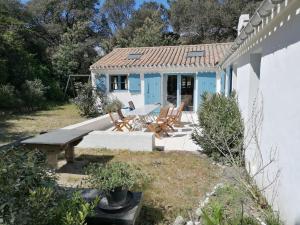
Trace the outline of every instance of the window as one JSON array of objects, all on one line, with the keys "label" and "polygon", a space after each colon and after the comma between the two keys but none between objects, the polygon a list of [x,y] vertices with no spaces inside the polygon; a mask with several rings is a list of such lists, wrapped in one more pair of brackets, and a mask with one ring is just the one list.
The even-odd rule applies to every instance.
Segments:
[{"label": "window", "polygon": [[110,91],[121,90],[128,90],[128,79],[127,75],[112,75],[114,76],[110,76]]},{"label": "window", "polygon": [[204,50],[200,50],[198,51],[191,51],[187,53],[187,58],[194,57],[201,57],[205,56],[205,51]]},{"label": "window", "polygon": [[140,59],[142,55],[141,53],[129,53],[128,58],[130,60],[136,59]]}]

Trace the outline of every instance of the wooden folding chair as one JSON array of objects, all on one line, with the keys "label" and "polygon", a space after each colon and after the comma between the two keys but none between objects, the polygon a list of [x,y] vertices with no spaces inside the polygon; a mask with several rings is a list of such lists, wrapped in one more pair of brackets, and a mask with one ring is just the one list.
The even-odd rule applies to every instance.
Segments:
[{"label": "wooden folding chair", "polygon": [[169,112],[168,119],[168,123],[167,121],[168,126],[174,130],[173,126],[174,126],[180,123],[182,114],[185,104],[183,101],[178,108],[179,109],[173,109],[170,114]]},{"label": "wooden folding chair", "polygon": [[161,138],[161,135],[164,134],[168,136],[169,136],[168,131],[167,133],[168,127],[168,121],[167,116],[169,111],[169,107],[167,106],[162,108],[161,109],[159,115],[156,120],[157,121],[153,122],[146,123],[147,127],[150,131],[154,133],[157,138]]},{"label": "wooden folding chair", "polygon": [[123,121],[123,122],[128,130],[132,130],[132,125],[131,127],[130,122],[136,117],[132,116],[129,116],[125,117],[122,112],[121,109],[118,109],[117,112],[120,120]]},{"label": "wooden folding chair", "polygon": [[113,122],[114,126],[113,132],[114,131],[119,131],[123,132],[123,129],[122,128],[126,127],[128,129],[126,126],[126,125],[122,120],[113,118],[111,111],[110,113],[108,113],[110,117],[112,122]]}]

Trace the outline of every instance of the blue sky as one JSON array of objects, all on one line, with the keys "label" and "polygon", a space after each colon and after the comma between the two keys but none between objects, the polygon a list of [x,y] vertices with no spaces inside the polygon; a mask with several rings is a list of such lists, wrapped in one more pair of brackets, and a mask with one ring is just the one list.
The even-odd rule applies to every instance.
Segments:
[{"label": "blue sky", "polygon": [[[139,4],[140,5],[144,2],[150,1],[148,0],[135,0],[138,8]],[[164,4],[165,6],[169,5],[167,3],[167,0],[154,0],[154,1]],[[25,3],[29,1],[30,0],[21,0],[22,3]]]}]

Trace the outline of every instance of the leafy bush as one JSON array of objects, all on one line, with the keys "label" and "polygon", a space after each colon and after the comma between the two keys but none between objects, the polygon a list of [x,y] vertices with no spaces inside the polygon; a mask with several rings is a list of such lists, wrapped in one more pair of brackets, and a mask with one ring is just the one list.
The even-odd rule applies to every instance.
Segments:
[{"label": "leafy bush", "polygon": [[64,100],[64,94],[58,82],[49,82],[48,87],[49,85],[49,89],[47,89],[46,96],[46,98],[52,101],[59,102]]},{"label": "leafy bush", "polygon": [[192,134],[192,138],[195,143],[201,146],[204,152],[208,155],[213,157],[217,160],[225,156],[243,159],[243,139],[244,129],[243,122],[236,98],[234,94],[228,97],[217,94],[212,95],[206,94],[202,96],[202,103],[199,108],[198,115],[199,124]]},{"label": "leafy bush", "polygon": [[0,85],[0,108],[6,109],[10,109],[15,107],[20,104],[20,102],[18,98],[16,96],[15,88],[12,86],[8,84],[6,85]]},{"label": "leafy bush", "polygon": [[109,99],[104,107],[104,112],[106,113],[115,112],[123,107],[123,104],[119,99],[115,98],[111,98],[113,99]]},{"label": "leafy bush", "polygon": [[30,80],[26,80],[21,89],[22,89],[22,93],[20,96],[24,103],[24,106],[29,110],[33,110],[39,108],[40,108],[45,105],[45,93],[47,89],[47,87],[45,87],[40,79],[36,79],[31,81]]},{"label": "leafy bush", "polygon": [[86,225],[85,221],[86,217],[92,213],[94,208],[95,208],[99,201],[99,199],[96,199],[91,203],[86,202],[81,196],[79,192],[74,192],[71,197],[72,198],[62,198],[64,199],[60,201],[59,207],[57,207],[58,217],[59,224],[64,225]]},{"label": "leafy bush", "polygon": [[0,151],[0,221],[2,220],[4,224],[11,225],[17,224],[22,225],[34,224],[39,225],[83,225],[85,218],[92,210],[97,202],[91,204],[84,201],[78,193],[70,193],[58,187],[56,183],[56,178],[51,170],[47,169],[45,162],[45,158],[44,154],[37,151],[31,151],[21,148],[17,149],[13,148]]},{"label": "leafy bush", "polygon": [[130,190],[131,189],[140,183],[140,181],[144,179],[145,175],[141,172],[139,168],[133,167],[126,163],[122,162],[115,162],[102,165],[104,164],[92,164],[87,168],[87,172],[88,176],[87,181],[91,187],[95,188],[102,191],[106,193],[113,191],[118,188]]},{"label": "leafy bush", "polygon": [[74,102],[80,111],[82,116],[87,116],[92,117],[100,115],[103,113],[103,106],[105,105],[106,101],[106,97],[104,93],[100,92],[95,88],[94,88],[90,82],[84,84],[78,83],[76,85],[77,92],[78,96],[74,99]]},{"label": "leafy bush", "polygon": [[203,225],[239,225],[243,224],[248,225],[260,225],[260,222],[252,216],[248,216],[243,214],[232,216],[234,217],[228,218],[224,213],[225,209],[222,205],[218,204],[214,204],[209,211],[203,210],[202,218],[203,220]]},{"label": "leafy bush", "polygon": [[6,151],[2,150],[0,154],[0,204],[1,214],[4,220],[8,224],[29,224],[30,218],[28,207],[32,205],[28,203],[30,194],[34,189],[42,187],[54,187],[55,179],[52,172],[46,169],[44,165],[45,160],[44,155],[38,152],[31,152],[25,149],[10,149]]}]

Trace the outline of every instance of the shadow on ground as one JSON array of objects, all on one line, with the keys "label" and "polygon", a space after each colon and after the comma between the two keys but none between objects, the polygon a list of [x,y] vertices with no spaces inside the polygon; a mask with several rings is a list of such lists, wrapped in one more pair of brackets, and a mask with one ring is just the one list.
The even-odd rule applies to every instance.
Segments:
[{"label": "shadow on ground", "polygon": [[112,160],[114,156],[112,155],[107,155],[99,156],[84,154],[75,158],[75,160],[73,163],[69,163],[65,164],[56,171],[58,173],[68,173],[73,174],[84,175],[86,166],[91,163],[98,163],[105,164],[111,160]]},{"label": "shadow on ground", "polygon": [[139,216],[137,220],[136,225],[149,225],[158,224],[163,221],[164,217],[163,210],[159,208],[156,208],[150,205],[148,205],[144,203],[144,205],[143,205]]},{"label": "shadow on ground", "polygon": [[13,121],[33,121],[37,120],[40,116],[46,117],[50,117],[52,115],[49,111],[53,109],[57,110],[61,110],[64,108],[60,106],[57,106],[53,108],[49,107],[48,108],[43,110],[44,111],[27,112],[11,113],[5,113],[2,115],[0,110],[0,144],[3,143],[7,143],[20,140],[24,138],[32,135],[32,133],[26,131],[24,127],[25,125],[20,124],[12,122]]}]

